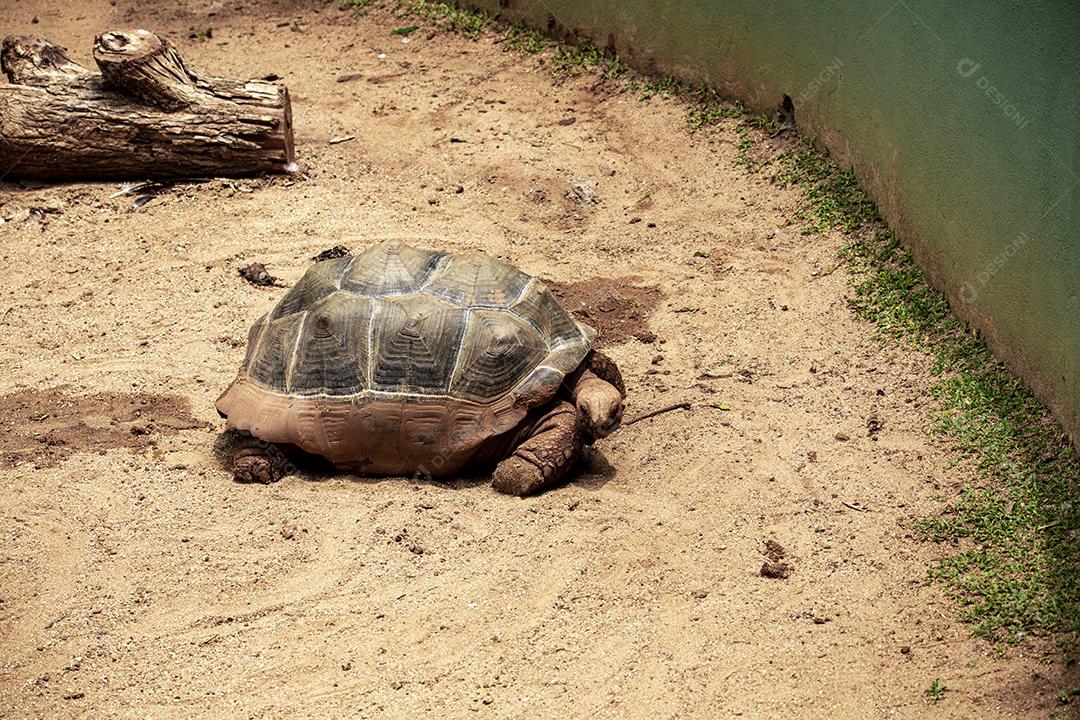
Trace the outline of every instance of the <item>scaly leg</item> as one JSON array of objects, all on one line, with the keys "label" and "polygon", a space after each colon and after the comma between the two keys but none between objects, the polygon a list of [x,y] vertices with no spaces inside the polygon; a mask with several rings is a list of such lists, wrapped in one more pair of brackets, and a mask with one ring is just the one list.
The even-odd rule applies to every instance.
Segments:
[{"label": "scaly leg", "polygon": [[234,479],[239,482],[268,484],[296,471],[292,458],[296,451],[290,446],[284,446],[267,442],[251,436],[245,436],[239,443],[234,455],[233,465]]},{"label": "scaly leg", "polygon": [[521,496],[533,494],[555,483],[565,475],[581,452],[584,440],[582,428],[575,405],[559,400],[534,425],[531,432],[509,457],[498,464],[494,473],[493,486],[498,492]]}]

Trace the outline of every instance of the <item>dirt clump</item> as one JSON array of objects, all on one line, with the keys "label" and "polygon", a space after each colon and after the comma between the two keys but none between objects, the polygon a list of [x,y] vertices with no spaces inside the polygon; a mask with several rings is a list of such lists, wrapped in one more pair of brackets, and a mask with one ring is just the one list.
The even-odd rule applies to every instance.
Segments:
[{"label": "dirt clump", "polygon": [[252,285],[261,286],[275,286],[280,284],[279,279],[270,274],[264,264],[255,262],[238,270],[241,277]]},{"label": "dirt clump", "polygon": [[760,570],[760,576],[775,579],[784,579],[790,576],[793,570],[792,566],[783,559],[786,557],[786,551],[784,547],[774,540],[768,538],[765,542],[765,552],[766,558]]}]

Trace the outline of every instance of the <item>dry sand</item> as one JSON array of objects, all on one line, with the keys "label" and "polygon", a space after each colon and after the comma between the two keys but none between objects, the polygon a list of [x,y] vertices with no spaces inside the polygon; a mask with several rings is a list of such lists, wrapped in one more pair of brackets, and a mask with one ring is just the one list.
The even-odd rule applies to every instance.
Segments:
[{"label": "dry sand", "polygon": [[[403,22],[380,10],[364,15],[329,4],[247,1],[241,10],[199,1],[50,3],[34,0],[5,5],[2,32],[44,34],[87,64],[92,36],[109,27],[138,25],[172,37],[193,64],[214,74],[248,77],[277,72],[292,91],[302,176],[209,182],[168,190],[138,210],[110,184],[0,187],[0,291],[3,295],[0,397],[0,715],[7,717],[189,717],[1044,718],[1057,706],[1055,676],[1035,643],[1010,648],[1004,660],[955,619],[955,608],[923,579],[939,548],[915,540],[910,525],[967,479],[925,435],[930,412],[924,356],[879,343],[846,308],[846,279],[835,258],[843,239],[781,229],[799,197],[736,165],[738,137],[731,126],[692,138],[676,102],[638,100],[590,77],[558,83],[533,60],[505,51],[493,34],[476,41],[420,29],[405,42],[388,32]],[[628,379],[628,416],[685,400],[694,406],[637,423],[600,442],[568,485],[526,501],[497,495],[479,475],[446,484],[363,478],[312,467],[271,487],[232,483],[213,402],[240,364],[247,327],[285,292],[248,285],[237,269],[256,260],[291,285],[319,251],[339,243],[354,250],[379,237],[420,238],[448,250],[482,249],[556,284],[568,307],[588,313]],[[789,577],[762,577],[768,540],[782,547]],[[583,205],[566,195],[578,180],[595,180],[598,205]],[[936,677],[950,688],[935,705],[922,692]],[[204,43],[187,35],[209,26],[214,35]]]}]

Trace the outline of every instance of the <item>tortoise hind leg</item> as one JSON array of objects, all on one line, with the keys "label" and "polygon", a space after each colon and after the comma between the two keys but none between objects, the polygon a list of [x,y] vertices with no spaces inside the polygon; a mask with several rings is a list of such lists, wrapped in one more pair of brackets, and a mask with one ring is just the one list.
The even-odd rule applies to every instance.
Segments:
[{"label": "tortoise hind leg", "polygon": [[561,400],[553,405],[538,420],[523,442],[516,447],[511,455],[499,463],[494,471],[493,488],[502,493],[523,496],[533,494],[557,482],[567,473],[582,450],[584,438],[577,411],[574,405]]},{"label": "tortoise hind leg", "polygon": [[295,472],[296,468],[291,458],[296,452],[292,446],[280,445],[267,442],[248,435],[237,446],[233,460],[234,479],[239,482],[269,484]]}]

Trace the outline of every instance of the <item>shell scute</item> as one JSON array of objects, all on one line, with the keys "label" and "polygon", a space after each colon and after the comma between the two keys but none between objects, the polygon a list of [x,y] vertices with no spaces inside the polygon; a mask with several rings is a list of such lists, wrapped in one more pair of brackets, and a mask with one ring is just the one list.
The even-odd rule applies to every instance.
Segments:
[{"label": "shell scute", "polygon": [[517,299],[533,278],[508,264],[479,253],[474,253],[453,256],[432,277],[424,289],[436,296],[463,307],[506,307]]},{"label": "shell scute", "polygon": [[504,395],[544,359],[548,352],[548,347],[543,337],[528,323],[505,311],[474,309],[470,314],[467,330],[463,339],[457,372],[449,389],[452,396],[483,402]]},{"label": "shell scute", "polygon": [[380,391],[424,395],[446,395],[465,327],[467,310],[423,294],[417,294],[383,298],[378,304],[373,320],[371,367],[372,389]]},{"label": "shell scute", "polygon": [[357,256],[350,258],[341,275],[339,288],[360,294],[374,297],[398,295],[414,292],[424,285],[446,255],[437,251],[418,249],[398,241],[387,241],[373,245]]},{"label": "shell scute", "polygon": [[286,391],[300,395],[353,395],[368,388],[369,336],[374,301],[367,297],[341,291],[332,293],[313,305],[307,314],[295,343],[294,356],[286,375]]}]

